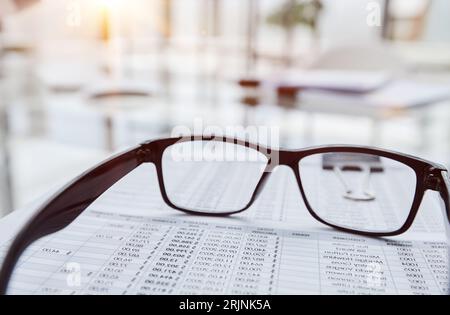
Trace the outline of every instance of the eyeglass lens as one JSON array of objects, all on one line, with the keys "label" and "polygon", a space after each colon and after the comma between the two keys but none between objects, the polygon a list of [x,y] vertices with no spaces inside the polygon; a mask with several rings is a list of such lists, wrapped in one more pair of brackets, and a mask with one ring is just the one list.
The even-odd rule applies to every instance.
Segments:
[{"label": "eyeglass lens", "polygon": [[[301,159],[298,165],[302,188],[307,202],[314,213],[326,222],[340,227],[367,232],[392,232],[398,230],[406,222],[414,199],[416,187],[416,175],[414,170],[405,164],[388,158],[362,153],[332,152],[307,156]],[[242,210],[248,205],[267,166],[268,162],[266,155],[252,148],[232,143],[212,140],[213,141],[189,141],[174,144],[165,150],[162,157],[162,170],[165,189],[169,200],[178,208],[206,213],[224,213]]]}]

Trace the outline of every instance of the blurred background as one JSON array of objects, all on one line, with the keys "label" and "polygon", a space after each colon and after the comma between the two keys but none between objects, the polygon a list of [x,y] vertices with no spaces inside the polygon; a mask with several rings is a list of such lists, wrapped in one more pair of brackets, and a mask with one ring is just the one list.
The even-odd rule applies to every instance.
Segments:
[{"label": "blurred background", "polygon": [[270,126],[279,132],[281,146],[288,147],[340,143],[374,145],[414,154],[450,166],[450,18],[450,1],[442,0],[180,0],[0,0],[0,216],[22,207],[59,186],[116,151],[151,138],[170,135],[174,127],[215,126]]}]

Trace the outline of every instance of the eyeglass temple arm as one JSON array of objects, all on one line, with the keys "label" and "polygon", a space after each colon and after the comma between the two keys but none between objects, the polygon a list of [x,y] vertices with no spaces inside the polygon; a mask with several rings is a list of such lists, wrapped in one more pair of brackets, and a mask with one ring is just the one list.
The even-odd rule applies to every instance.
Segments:
[{"label": "eyeglass temple arm", "polygon": [[[441,174],[442,184],[440,188],[440,193],[443,212],[443,216],[445,221],[445,229],[447,241],[447,270],[450,275],[450,180],[447,171],[442,171]],[[450,294],[450,277],[448,280],[447,294]]]},{"label": "eyeglass temple arm", "polygon": [[450,226],[450,180],[449,175],[446,171],[442,171],[441,176],[442,176],[443,184],[440,190],[440,194],[444,205],[447,222]]},{"label": "eyeglass temple arm", "polygon": [[7,286],[15,266],[20,256],[28,246],[40,238],[60,230],[68,225],[102,194],[115,183],[142,163],[142,161],[139,157],[141,145],[127,151],[112,157],[79,176],[49,199],[23,227],[13,241],[4,259],[0,274],[0,294],[6,294]]}]

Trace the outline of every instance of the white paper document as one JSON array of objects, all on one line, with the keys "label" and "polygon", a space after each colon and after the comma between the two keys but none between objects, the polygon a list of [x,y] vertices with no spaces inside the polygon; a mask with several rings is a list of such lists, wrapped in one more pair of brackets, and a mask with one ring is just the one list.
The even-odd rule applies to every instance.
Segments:
[{"label": "white paper document", "polygon": [[[292,172],[281,167],[274,173],[255,205],[243,213],[227,217],[210,217],[189,215],[167,207],[161,199],[154,169],[151,165],[143,165],[127,176],[102,196],[66,229],[41,239],[29,247],[18,262],[8,291],[12,294],[384,294],[446,294],[448,290],[448,264],[443,222],[438,202],[432,198],[426,198],[411,230],[401,236],[388,238],[370,238],[339,232],[315,221],[304,206]],[[13,219],[7,218],[0,225],[1,254],[3,258],[14,231],[5,227],[13,225]]]},{"label": "white paper document", "polygon": [[344,93],[334,91],[318,90],[304,90],[300,95],[300,101],[308,103],[319,103],[366,106],[370,107],[379,108],[405,109],[423,106],[440,102],[450,98],[450,88],[445,85],[428,84],[426,83],[403,80],[395,80],[386,84],[379,88],[369,92],[360,94]]},{"label": "white paper document", "polygon": [[287,73],[284,73],[280,80],[283,85],[295,86],[301,88],[309,89],[330,90],[345,92],[353,92],[362,93],[371,91],[379,88],[385,84],[390,80],[390,75],[383,71],[361,71],[339,70],[310,70],[308,71],[291,71]]}]

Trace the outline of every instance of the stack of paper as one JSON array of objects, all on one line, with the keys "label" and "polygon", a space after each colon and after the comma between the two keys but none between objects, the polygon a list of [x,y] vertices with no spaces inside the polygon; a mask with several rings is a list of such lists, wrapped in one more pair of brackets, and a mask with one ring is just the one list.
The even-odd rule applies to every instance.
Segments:
[{"label": "stack of paper", "polygon": [[307,103],[332,104],[344,106],[349,106],[354,105],[364,107],[374,107],[390,109],[404,109],[417,107],[435,103],[450,98],[450,90],[449,86],[419,83],[411,81],[401,80],[396,80],[388,83],[379,88],[369,92],[360,94],[356,93],[345,93],[333,91],[315,90],[306,90],[300,93],[300,101]]},{"label": "stack of paper", "polygon": [[[10,293],[67,294],[266,294],[381,294],[385,293],[428,294],[443,294],[448,292],[448,262],[441,214],[435,199],[426,199],[412,229],[400,237],[384,238],[367,238],[339,232],[317,222],[310,216],[302,202],[294,178],[289,170],[279,169],[274,173],[265,190],[254,206],[242,214],[221,218],[188,215],[169,208],[161,200],[154,170],[151,165],[143,165],[113,187],[98,200],[68,228],[38,241],[28,249],[19,262],[10,285]],[[18,225],[29,215],[30,211],[18,211],[0,222],[3,255]]]},{"label": "stack of paper", "polygon": [[311,70],[305,71],[288,72],[272,80],[268,80],[267,85],[278,87],[293,87],[299,89],[300,106],[316,105],[320,109],[332,106],[343,112],[350,108],[378,108],[401,109],[416,107],[435,103],[450,98],[450,89],[447,85],[426,83],[402,79],[395,79],[386,72],[334,70]]}]

